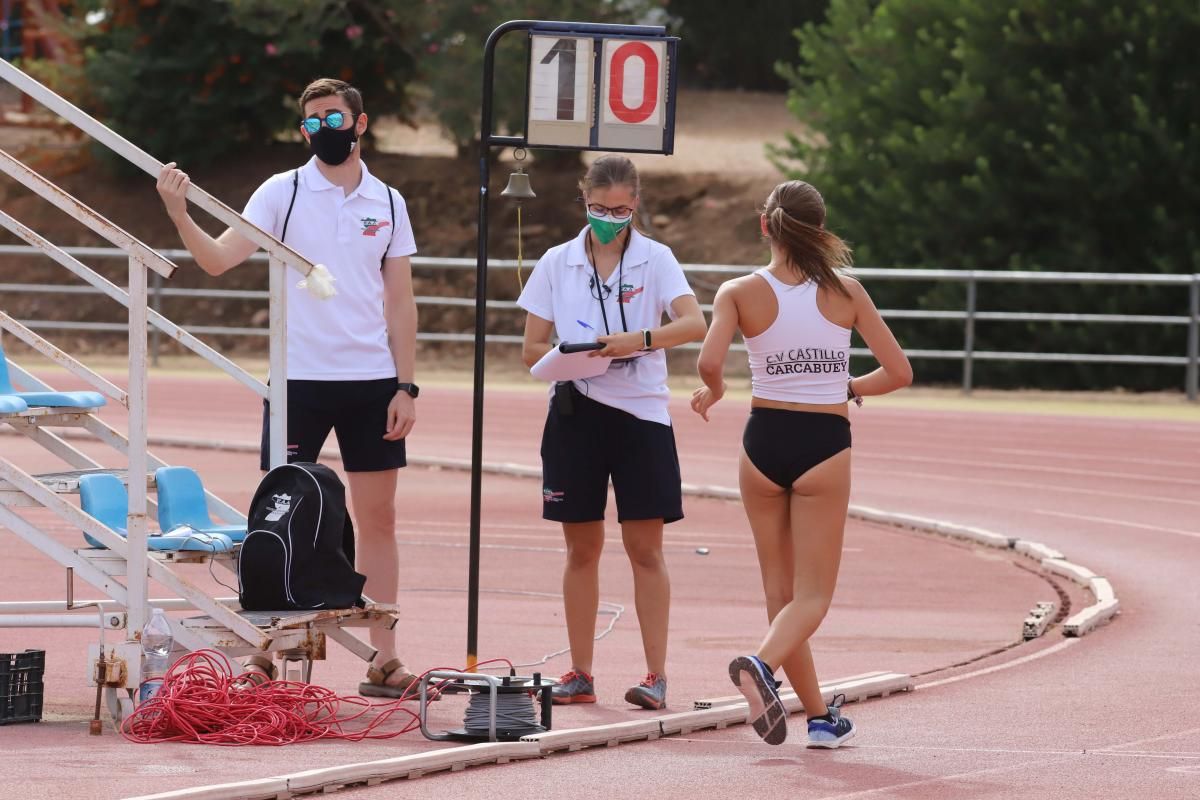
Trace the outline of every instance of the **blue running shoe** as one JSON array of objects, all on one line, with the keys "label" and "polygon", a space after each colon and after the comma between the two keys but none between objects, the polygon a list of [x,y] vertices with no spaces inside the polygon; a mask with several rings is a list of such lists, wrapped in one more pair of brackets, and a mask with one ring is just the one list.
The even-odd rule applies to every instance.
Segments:
[{"label": "blue running shoe", "polygon": [[845,700],[845,695],[838,695],[828,707],[827,716],[808,719],[808,748],[837,749],[843,742],[855,736],[856,730],[852,721],[842,715],[840,709]]},{"label": "blue running shoe", "polygon": [[666,708],[666,691],[667,683],[665,678],[655,673],[648,673],[641,683],[629,689],[625,696],[626,702],[651,710],[660,710]]},{"label": "blue running shoe", "polygon": [[558,684],[552,688],[552,702],[556,704],[595,703],[596,699],[593,676],[581,671],[571,670],[560,678]]},{"label": "blue running shoe", "polygon": [[787,731],[786,720],[787,712],[778,693],[779,684],[757,656],[736,657],[729,665],[729,677],[746,698],[749,705],[748,719],[756,732],[767,744],[778,745],[786,741]]}]

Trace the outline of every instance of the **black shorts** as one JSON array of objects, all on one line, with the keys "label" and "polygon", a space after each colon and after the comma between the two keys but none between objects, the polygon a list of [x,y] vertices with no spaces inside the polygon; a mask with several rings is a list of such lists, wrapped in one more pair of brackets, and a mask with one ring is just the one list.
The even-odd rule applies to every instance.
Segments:
[{"label": "black shorts", "polygon": [[[387,429],[387,410],[396,392],[396,378],[371,380],[339,381],[289,380],[287,388],[287,461],[316,462],[331,429],[335,432],[345,472],[364,472],[394,469],[406,466],[405,440],[387,441],[382,438]],[[260,466],[263,471],[269,469],[269,403],[264,399]]]},{"label": "black shorts", "polygon": [[766,477],[784,489],[790,489],[795,481],[814,466],[851,447],[851,433],[849,419],[837,414],[756,407],[752,409],[743,434],[743,447],[751,463]]},{"label": "black shorts", "polygon": [[626,412],[589,399],[573,389],[573,413],[565,416],[552,400],[544,430],[541,447],[543,470],[543,519],[572,523],[604,520],[610,476],[616,499],[619,521],[655,519],[673,522],[683,518],[680,469],[672,426],[640,419]]}]

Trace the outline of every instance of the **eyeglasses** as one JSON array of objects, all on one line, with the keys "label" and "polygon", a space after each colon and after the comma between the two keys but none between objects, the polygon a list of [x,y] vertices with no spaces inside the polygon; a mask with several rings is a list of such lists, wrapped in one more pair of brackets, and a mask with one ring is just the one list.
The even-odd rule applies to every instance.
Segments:
[{"label": "eyeglasses", "polygon": [[302,120],[302,127],[311,135],[316,134],[320,129],[322,124],[331,129],[340,129],[345,122],[346,114],[340,111],[331,111],[323,119],[316,115],[311,116]]},{"label": "eyeglasses", "polygon": [[587,207],[590,212],[595,215],[600,216],[610,215],[614,218],[619,219],[624,219],[631,216],[634,209],[628,206],[609,207],[596,203],[588,203]]},{"label": "eyeglasses", "polygon": [[610,296],[613,290],[612,287],[602,282],[598,282],[594,277],[589,280],[589,290],[592,297],[603,302]]}]

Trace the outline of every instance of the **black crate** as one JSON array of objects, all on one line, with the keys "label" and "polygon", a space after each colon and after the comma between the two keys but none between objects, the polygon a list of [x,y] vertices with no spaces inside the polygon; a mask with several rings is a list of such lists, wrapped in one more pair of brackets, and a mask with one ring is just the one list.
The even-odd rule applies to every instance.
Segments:
[{"label": "black crate", "polygon": [[43,707],[43,679],[45,663],[45,651],[31,649],[22,653],[0,654],[0,725],[40,721]]}]

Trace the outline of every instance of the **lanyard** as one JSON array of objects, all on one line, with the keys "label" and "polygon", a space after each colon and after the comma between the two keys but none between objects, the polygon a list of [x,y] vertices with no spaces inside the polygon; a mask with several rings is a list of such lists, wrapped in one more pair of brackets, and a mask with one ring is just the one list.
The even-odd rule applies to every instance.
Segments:
[{"label": "lanyard", "polygon": [[[593,279],[596,290],[595,295],[599,301],[606,335],[612,335],[608,323],[604,300],[604,294],[602,289],[605,285],[600,279],[595,264],[591,232],[586,233],[586,242],[587,252],[593,271]],[[632,238],[633,231],[630,230],[622,247],[618,265],[618,285],[617,289],[618,301],[618,307],[624,332],[629,332],[624,309],[624,305],[621,300],[623,280],[623,258]]]}]

